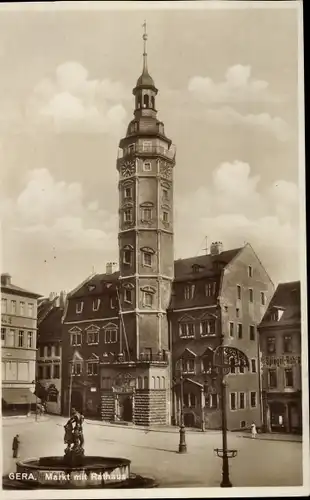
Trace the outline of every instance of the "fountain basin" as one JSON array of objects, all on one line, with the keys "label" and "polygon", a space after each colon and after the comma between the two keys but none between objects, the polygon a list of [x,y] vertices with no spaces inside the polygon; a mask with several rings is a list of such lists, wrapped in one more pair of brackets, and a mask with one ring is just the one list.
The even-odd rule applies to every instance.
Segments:
[{"label": "fountain basin", "polygon": [[52,456],[35,459],[27,459],[16,463],[16,473],[11,477],[15,482],[17,481],[30,487],[41,488],[106,488],[124,485],[130,480],[130,460],[122,458],[94,456],[87,456],[83,457],[83,462],[77,466],[68,465],[63,457]]}]

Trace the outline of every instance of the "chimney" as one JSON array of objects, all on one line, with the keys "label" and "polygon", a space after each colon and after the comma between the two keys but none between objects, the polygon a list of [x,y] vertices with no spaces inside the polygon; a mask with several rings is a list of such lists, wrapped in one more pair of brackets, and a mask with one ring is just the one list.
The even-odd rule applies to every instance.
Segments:
[{"label": "chimney", "polygon": [[66,300],[67,295],[65,291],[61,291],[60,293],[59,300],[59,307],[61,308],[65,308]]},{"label": "chimney", "polygon": [[210,252],[211,256],[215,256],[218,255],[223,252],[223,243],[221,242],[212,242],[210,248]]},{"label": "chimney", "polygon": [[10,274],[6,273],[2,273],[4,274],[1,274],[1,285],[6,286],[12,285],[11,284],[11,278]]},{"label": "chimney", "polygon": [[50,292],[49,297],[49,301],[52,302],[55,298],[57,294],[54,292]]},{"label": "chimney", "polygon": [[108,262],[106,265],[106,274],[108,275],[112,274],[117,271],[117,263],[115,262]]}]

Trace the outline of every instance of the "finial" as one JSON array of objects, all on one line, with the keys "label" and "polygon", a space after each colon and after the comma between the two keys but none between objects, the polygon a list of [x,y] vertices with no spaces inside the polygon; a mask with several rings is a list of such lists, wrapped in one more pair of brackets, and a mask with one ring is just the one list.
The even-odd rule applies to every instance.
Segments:
[{"label": "finial", "polygon": [[145,20],[142,26],[144,28],[143,39],[144,46],[143,55],[143,72],[147,72],[147,37],[148,39],[146,28],[147,30],[147,25]]}]

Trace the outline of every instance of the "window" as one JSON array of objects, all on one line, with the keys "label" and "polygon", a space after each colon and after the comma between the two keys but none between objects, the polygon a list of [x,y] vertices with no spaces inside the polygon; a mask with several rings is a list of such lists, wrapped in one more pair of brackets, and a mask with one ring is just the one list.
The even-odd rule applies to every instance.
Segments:
[{"label": "window", "polygon": [[98,298],[94,300],[93,303],[93,311],[98,311],[100,306],[100,302],[101,302],[99,298]]},{"label": "window", "polygon": [[30,303],[28,305],[28,317],[33,317],[34,315],[34,304]]},{"label": "window", "polygon": [[88,331],[87,334],[87,343],[90,344],[98,344],[99,342],[99,332],[97,331]]},{"label": "window", "polygon": [[180,337],[194,337],[194,323],[181,323],[180,326]]},{"label": "window", "polygon": [[240,309],[238,308],[236,308],[236,318],[239,318],[240,316]]},{"label": "window", "polygon": [[142,221],[148,221],[152,220],[152,209],[148,207],[144,207],[146,208],[142,208],[142,210],[141,217]]},{"label": "window", "polygon": [[251,391],[250,394],[250,404],[251,408],[255,408],[257,405],[257,393]]},{"label": "window", "polygon": [[45,377],[46,379],[50,379],[52,378],[51,375],[51,370],[52,366],[50,365],[46,365],[45,368]]},{"label": "window", "polygon": [[256,363],[256,359],[251,359],[251,371],[252,373],[256,373],[257,371]]},{"label": "window", "polygon": [[14,314],[12,315],[16,314],[16,302],[17,301],[13,300],[11,302],[11,314]]},{"label": "window", "polygon": [[202,371],[205,373],[211,373],[212,369],[212,361],[208,358],[203,358],[202,361]]},{"label": "window", "polygon": [[5,346],[5,340],[6,330],[5,328],[1,328],[1,343],[2,347]]},{"label": "window", "polygon": [[135,144],[130,144],[128,147],[128,153],[130,154],[134,153],[135,149]]},{"label": "window", "polygon": [[129,187],[128,187],[124,189],[124,198],[131,198],[132,196],[132,189]]},{"label": "window", "polygon": [[144,292],[143,295],[143,304],[146,306],[151,307],[153,304],[153,294],[149,292]]},{"label": "window", "polygon": [[39,349],[39,355],[40,357],[44,357],[44,353],[45,347],[41,345]]},{"label": "window", "polygon": [[7,299],[3,298],[1,300],[1,309],[2,313],[7,313]]},{"label": "window", "polygon": [[196,407],[196,395],[194,393],[190,393],[189,395],[189,399],[190,407],[194,407],[192,408]]},{"label": "window", "polygon": [[254,325],[250,325],[249,328],[249,337],[251,341],[254,341],[255,339],[255,327]]},{"label": "window", "polygon": [[98,369],[99,364],[96,362],[88,362],[87,365],[87,374],[92,376],[94,375],[98,375],[99,370]]},{"label": "window", "polygon": [[72,333],[71,336],[71,345],[76,346],[81,345],[82,341],[82,338],[81,333]]},{"label": "window", "polygon": [[132,291],[128,289],[125,289],[124,296],[124,301],[128,303],[131,303],[132,301]]},{"label": "window", "polygon": [[283,349],[285,353],[291,353],[292,351],[292,337],[290,336],[284,336],[283,341]]},{"label": "window", "polygon": [[265,293],[263,292],[260,293],[261,301],[261,305],[262,305],[264,306],[266,302],[265,295]]},{"label": "window", "polygon": [[143,151],[147,152],[151,152],[152,150],[152,142],[150,141],[144,141],[143,144]]},{"label": "window", "polygon": [[245,407],[245,394],[244,392],[240,392],[239,395],[239,407],[240,409],[244,409]]},{"label": "window", "polygon": [[230,409],[232,410],[236,410],[237,408],[237,396],[236,398],[237,394],[233,392],[231,393],[230,394]]},{"label": "window", "polygon": [[43,366],[39,365],[38,368],[38,379],[41,380],[44,378],[43,370]]},{"label": "window", "polygon": [[253,271],[251,266],[248,266],[248,276],[251,277],[253,276]]},{"label": "window", "polygon": [[27,348],[33,348],[33,332],[29,331],[27,333]]},{"label": "window", "polygon": [[131,222],[132,220],[132,209],[127,209],[125,210],[124,211],[124,215],[123,213],[124,218],[124,222]]},{"label": "window", "polygon": [[237,325],[238,339],[242,339],[243,335],[242,323],[241,325],[240,323]]},{"label": "window", "polygon": [[25,304],[24,302],[20,302],[20,316],[25,316]]},{"label": "window", "polygon": [[144,266],[148,266],[151,267],[152,265],[152,254],[147,252],[143,252],[143,264]]},{"label": "window", "polygon": [[7,332],[6,347],[14,347],[15,345],[15,330],[13,329],[11,329]]},{"label": "window", "polygon": [[23,347],[24,345],[24,331],[20,330],[18,334],[18,347]]},{"label": "window", "polygon": [[165,200],[165,201],[169,200],[169,191],[167,189],[163,189],[162,194],[163,200]]},{"label": "window", "polygon": [[169,215],[167,211],[163,211],[163,222],[168,223],[169,221]]},{"label": "window", "polygon": [[232,374],[236,374],[236,367],[234,358],[231,358],[230,361],[230,373]]},{"label": "window", "polygon": [[190,359],[184,360],[183,358],[182,363],[183,373],[195,373],[195,361],[194,359]]},{"label": "window", "polygon": [[293,387],[293,372],[292,368],[288,368],[284,370],[285,378],[285,387]]},{"label": "window", "polygon": [[207,321],[202,321],[200,324],[200,330],[201,336],[204,336],[215,335],[215,321],[213,320],[205,320]]},{"label": "window", "polygon": [[184,298],[187,300],[192,299],[194,296],[195,289],[195,285],[186,285],[184,289]]},{"label": "window", "polygon": [[55,379],[59,379],[60,377],[60,365],[58,364],[54,364],[54,369],[53,378]]},{"label": "window", "polygon": [[231,338],[234,337],[234,324],[235,323],[231,322],[229,324],[229,335]]},{"label": "window", "polygon": [[245,372],[245,367],[243,363],[242,362],[239,366],[239,372],[240,374],[244,374]]},{"label": "window", "polygon": [[218,397],[216,393],[212,393],[211,395],[210,393],[210,408],[212,408],[216,409],[218,406]]},{"label": "window", "polygon": [[213,282],[209,283],[208,282],[205,286],[205,295],[208,296],[213,296],[215,294],[216,290],[216,284],[215,282],[211,283]]},{"label": "window", "polygon": [[144,162],[143,165],[143,170],[146,171],[151,171],[151,163],[149,162]]},{"label": "window", "polygon": [[56,357],[60,356],[60,345],[58,344],[56,344],[54,348],[55,350],[55,355]]},{"label": "window", "polygon": [[276,388],[277,386],[277,373],[276,369],[269,369],[268,372],[268,382],[269,388]]},{"label": "window", "polygon": [[131,264],[131,251],[129,250],[125,250],[123,253],[123,263],[127,264]]},{"label": "window", "polygon": [[78,314],[82,313],[83,309],[83,303],[82,301],[77,303],[76,304],[76,313]]},{"label": "window", "polygon": [[116,343],[117,341],[117,330],[115,329],[106,329],[105,332],[105,343]]},{"label": "window", "polygon": [[249,291],[249,299],[250,303],[253,303],[254,299],[253,301],[253,289],[250,288]]},{"label": "window", "polygon": [[52,347],[53,346],[49,345],[47,347],[47,357],[51,357],[52,355]]},{"label": "window", "polygon": [[82,371],[82,362],[74,362],[72,366],[72,374],[77,376],[81,375]]},{"label": "window", "polygon": [[237,285],[237,299],[240,300],[241,300],[241,286],[239,285]]},{"label": "window", "polygon": [[267,340],[267,352],[270,353],[275,353],[276,350],[275,337],[268,337]]}]

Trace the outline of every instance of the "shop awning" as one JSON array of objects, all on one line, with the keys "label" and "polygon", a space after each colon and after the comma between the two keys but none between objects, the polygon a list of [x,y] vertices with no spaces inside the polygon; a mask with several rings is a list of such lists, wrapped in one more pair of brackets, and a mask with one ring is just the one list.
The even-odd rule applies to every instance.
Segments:
[{"label": "shop awning", "polygon": [[8,404],[16,404],[14,405],[29,404],[39,402],[40,402],[40,399],[35,396],[29,389],[23,388],[3,388],[2,391],[2,399]]}]

